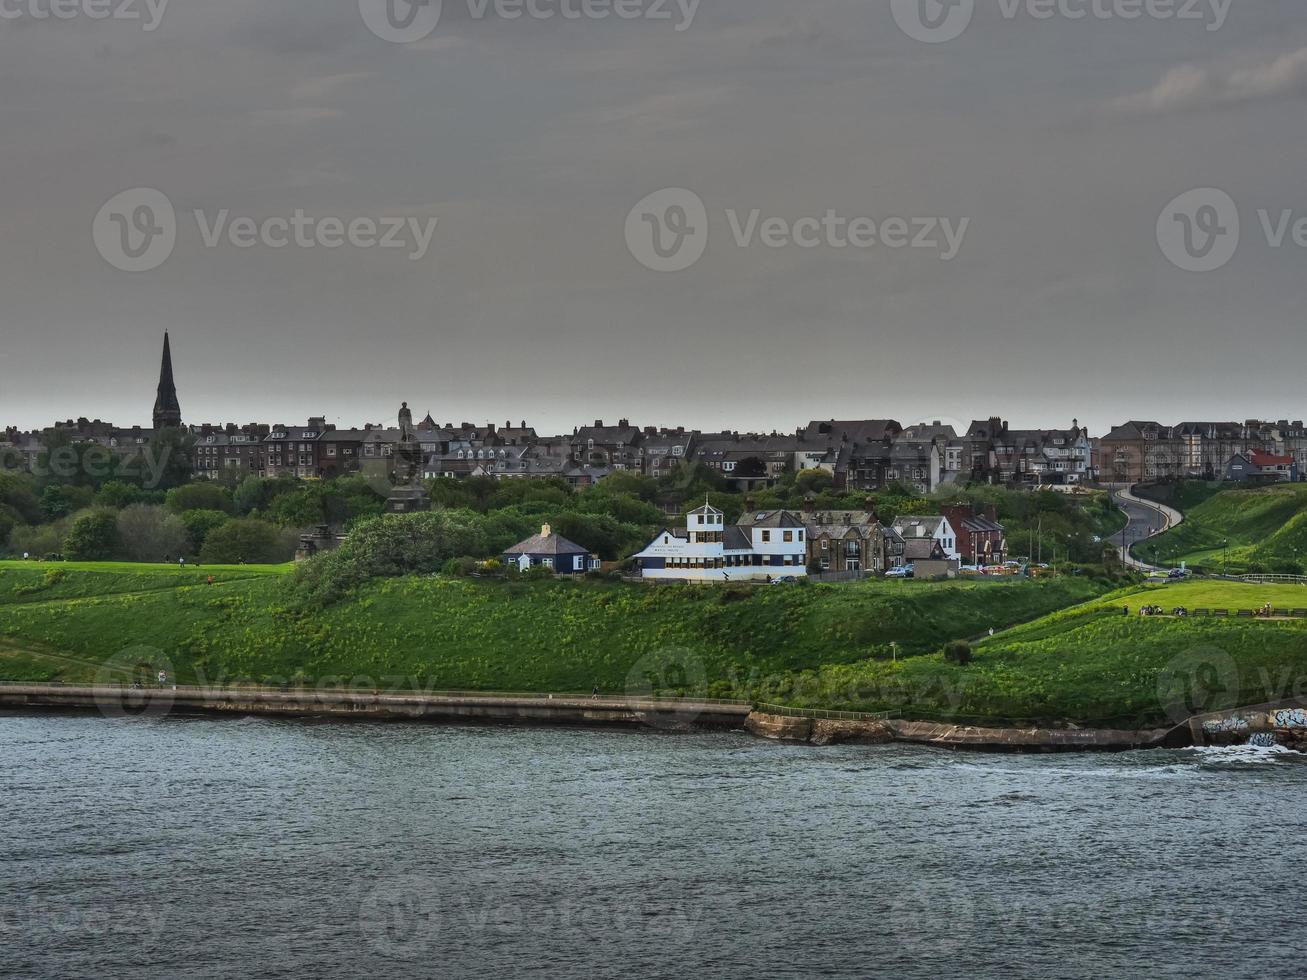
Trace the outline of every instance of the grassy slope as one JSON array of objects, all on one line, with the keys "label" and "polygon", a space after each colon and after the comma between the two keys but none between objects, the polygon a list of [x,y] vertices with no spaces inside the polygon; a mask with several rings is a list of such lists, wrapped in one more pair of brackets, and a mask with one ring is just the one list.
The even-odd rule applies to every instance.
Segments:
[{"label": "grassy slope", "polygon": [[1196,656],[1229,654],[1237,669],[1240,691],[1231,693],[1234,704],[1255,703],[1307,692],[1307,621],[1285,622],[1127,617],[1121,611],[1126,604],[1136,611],[1142,605],[1254,609],[1265,603],[1307,609],[1307,586],[1268,587],[1235,583],[1191,582],[1171,586],[1130,588],[1005,632],[976,646],[974,663],[963,669],[947,663],[937,654],[901,664],[868,663],[824,669],[817,689],[827,702],[865,709],[903,706],[905,714],[972,721],[1065,719],[1100,725],[1144,726],[1167,721],[1158,697],[1159,679]]},{"label": "grassy slope", "polygon": [[1307,562],[1307,485],[1298,484],[1251,490],[1226,490],[1210,496],[1185,511],[1186,521],[1178,529],[1135,547],[1136,556],[1150,562],[1175,564],[1182,560],[1191,564],[1212,566],[1219,571],[1224,559],[1223,541],[1229,540],[1229,567],[1232,572],[1246,571],[1253,564],[1281,561]]},{"label": "grassy slope", "polygon": [[[867,582],[852,586],[733,588],[635,587],[602,583],[486,583],[428,577],[377,581],[354,598],[309,617],[291,614],[284,581],[243,568],[182,573],[172,569],[124,570],[117,568],[75,570],[46,586],[48,568],[0,564],[0,636],[10,649],[0,655],[0,678],[85,680],[95,676],[97,665],[131,647],[157,648],[165,653],[179,679],[368,677],[385,686],[402,686],[401,677],[440,688],[586,691],[597,682],[604,690],[623,691],[635,666],[664,677],[660,686],[677,687],[685,676],[682,651],[689,653],[692,679],[698,663],[714,693],[755,693],[767,676],[889,654],[892,640],[903,654],[925,653],[952,639],[1018,623],[1095,596],[1102,588],[1082,579],[961,583]],[[202,584],[211,572],[218,584]]]}]

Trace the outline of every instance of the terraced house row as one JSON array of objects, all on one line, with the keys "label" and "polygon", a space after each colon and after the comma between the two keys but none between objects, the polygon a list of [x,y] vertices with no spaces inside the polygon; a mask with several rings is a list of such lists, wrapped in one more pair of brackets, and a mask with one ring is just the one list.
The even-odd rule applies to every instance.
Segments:
[{"label": "terraced house row", "polygon": [[[438,423],[429,412],[415,427],[426,478],[558,478],[583,487],[615,471],[633,471],[660,478],[691,462],[717,470],[732,489],[746,491],[769,486],[786,474],[815,469],[831,474],[835,490],[850,493],[901,484],[925,494],[954,482],[983,482],[1018,487],[1073,487],[1092,481],[1127,483],[1182,477],[1247,481],[1298,480],[1307,475],[1307,433],[1302,422],[1187,423],[1127,422],[1097,440],[1074,418],[1068,428],[1017,429],[995,416],[971,422],[964,433],[938,420],[905,426],[893,419],[813,420],[789,433],[715,432],[595,421],[562,435],[541,434],[525,421],[504,424]],[[342,429],[315,415],[301,425],[256,423],[185,425],[175,382],[170,339],[165,335],[151,426],[122,428],[101,420],[73,419],[33,433],[7,428],[0,440],[0,466],[35,471],[51,446],[90,442],[124,458],[147,452],[161,431],[183,429],[193,440],[190,465],[202,477],[249,475],[326,479],[353,473],[387,475],[401,432],[379,423]]]}]

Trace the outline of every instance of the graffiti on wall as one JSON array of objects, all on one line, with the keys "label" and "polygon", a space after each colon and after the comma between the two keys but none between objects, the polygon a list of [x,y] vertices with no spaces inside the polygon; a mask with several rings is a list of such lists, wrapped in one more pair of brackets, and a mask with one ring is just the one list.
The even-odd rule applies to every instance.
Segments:
[{"label": "graffiti on wall", "polygon": [[1279,729],[1307,729],[1307,709],[1299,708],[1277,709],[1271,713],[1271,722],[1273,727]]},{"label": "graffiti on wall", "polygon": [[1208,721],[1203,723],[1203,731],[1207,734],[1219,734],[1242,733],[1247,732],[1251,726],[1247,719],[1239,716],[1232,716],[1215,720]]}]

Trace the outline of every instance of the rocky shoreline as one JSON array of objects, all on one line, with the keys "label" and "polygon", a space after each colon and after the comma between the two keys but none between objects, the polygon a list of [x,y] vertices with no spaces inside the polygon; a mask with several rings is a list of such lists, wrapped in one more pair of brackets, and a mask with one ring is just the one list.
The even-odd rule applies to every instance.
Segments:
[{"label": "rocky shoreline", "polygon": [[745,721],[746,730],[757,737],[780,741],[816,745],[910,743],[951,749],[993,752],[1056,752],[1123,751],[1174,746],[1169,743],[1174,730],[1163,729],[1140,731],[1088,729],[1004,729],[972,727],[945,723],[892,720],[834,720],[786,716],[754,712]]},{"label": "rocky shoreline", "polygon": [[0,709],[35,712],[94,710],[111,717],[182,715],[248,715],[332,719],[623,728],[674,732],[743,730],[756,737],[773,741],[811,745],[908,743],[955,750],[1028,753],[1107,752],[1208,745],[1277,744],[1307,752],[1307,712],[1295,703],[1262,705],[1193,717],[1174,727],[1133,731],[1083,728],[985,728],[942,722],[908,721],[867,716],[821,717],[822,712],[757,710],[748,703],[646,698],[464,694],[399,695],[376,692],[330,692],[297,690],[190,688],[142,689],[44,684],[0,684]]}]

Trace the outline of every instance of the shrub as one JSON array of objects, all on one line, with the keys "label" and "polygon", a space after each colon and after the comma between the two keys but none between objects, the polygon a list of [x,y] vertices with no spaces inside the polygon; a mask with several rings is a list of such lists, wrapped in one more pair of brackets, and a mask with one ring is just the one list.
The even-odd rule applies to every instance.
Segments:
[{"label": "shrub", "polygon": [[194,510],[187,511],[180,515],[180,519],[184,525],[190,540],[192,555],[201,553],[209,535],[213,530],[227,523],[230,517],[221,511],[211,510]]},{"label": "shrub", "polygon": [[944,654],[945,659],[960,666],[965,666],[971,663],[973,656],[972,648],[967,641],[955,641],[945,645]]},{"label": "shrub", "polygon": [[188,484],[168,491],[166,501],[167,507],[176,513],[181,513],[194,510],[215,510],[231,512],[234,508],[231,496],[226,489],[215,483],[205,482]]},{"label": "shrub", "polygon": [[37,594],[47,589],[52,588],[65,580],[68,574],[67,569],[48,569],[37,582],[20,586],[13,591],[15,595],[24,597]]},{"label": "shrub", "polygon": [[132,504],[117,515],[117,526],[120,539],[122,555],[132,561],[159,561],[190,552],[190,539],[185,525],[179,517],[161,507],[144,504]]},{"label": "shrub", "polygon": [[76,561],[105,561],[116,557],[122,546],[115,512],[107,509],[95,509],[81,514],[75,518],[63,545],[63,550],[69,559]]},{"label": "shrub", "polygon": [[387,515],[363,521],[356,525],[340,548],[304,563],[297,571],[296,588],[302,599],[312,604],[325,604],[335,601],[355,586],[372,577],[393,577],[416,573],[429,574],[440,570],[452,559],[486,553],[485,538],[477,515],[467,511],[447,510],[429,513],[406,515]]},{"label": "shrub", "polygon": [[42,556],[61,551],[64,537],[67,532],[67,522],[60,522],[52,525],[29,526],[23,525],[17,526],[11,531],[9,539],[9,550],[16,555],[29,554],[35,556]]},{"label": "shrub", "polygon": [[479,564],[476,559],[467,557],[451,558],[442,566],[441,573],[448,576],[465,578],[470,576],[478,570]]},{"label": "shrub", "polygon": [[273,525],[260,520],[247,518],[243,519],[233,519],[209,532],[200,556],[202,562],[210,564],[274,564],[287,561],[293,556],[294,544],[290,537]]}]

